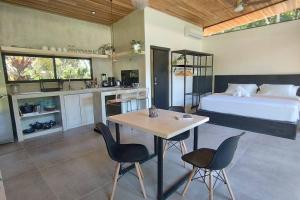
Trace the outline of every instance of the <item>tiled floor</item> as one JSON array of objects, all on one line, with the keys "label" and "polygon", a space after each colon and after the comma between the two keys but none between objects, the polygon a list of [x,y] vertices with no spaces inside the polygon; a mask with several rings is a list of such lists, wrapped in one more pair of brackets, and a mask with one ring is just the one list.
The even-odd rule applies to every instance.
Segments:
[{"label": "tiled floor", "polygon": [[[53,200],[57,199],[66,200],[96,200],[108,199],[112,185],[112,176],[114,168],[114,164],[108,157],[102,137],[93,132],[91,126],[68,131],[67,133],[51,135],[16,144],[0,145],[0,167],[3,177],[8,200]],[[295,141],[248,132],[241,140],[233,162],[227,170],[237,200],[300,200],[300,180],[298,176],[300,172],[300,143],[299,139]],[[240,133],[240,130],[205,124],[199,128],[199,147],[211,147],[215,148],[227,137]],[[143,199],[138,181],[134,174],[129,173],[120,179],[116,192],[115,199],[130,200]],[[164,170],[165,178],[164,184],[166,188],[189,169],[184,168],[178,152],[172,151],[166,155]],[[155,199],[156,193],[156,158],[141,165],[145,175],[145,185],[148,199]],[[152,152],[153,148],[153,140],[151,136],[126,128],[122,128],[122,142],[126,143],[131,142],[144,143]],[[184,199],[180,194],[182,188],[168,199],[174,200],[185,199],[207,199],[207,190],[205,186],[195,180],[191,185],[190,189]],[[219,184],[215,192],[215,200],[228,199],[228,194],[224,185]],[[190,150],[192,146],[192,136],[187,142]]]}]

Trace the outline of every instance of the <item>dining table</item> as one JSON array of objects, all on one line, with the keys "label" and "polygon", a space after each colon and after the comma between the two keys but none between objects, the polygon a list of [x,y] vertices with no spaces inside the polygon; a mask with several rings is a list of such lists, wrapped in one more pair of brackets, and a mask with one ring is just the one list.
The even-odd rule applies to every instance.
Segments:
[{"label": "dining table", "polygon": [[[189,176],[191,172],[186,173],[175,182],[171,186],[164,190],[164,171],[163,148],[163,140],[169,139],[182,133],[190,130],[194,129],[193,142],[193,149],[196,150],[198,149],[198,126],[199,126],[209,121],[208,117],[191,114],[190,113],[188,118],[182,117],[187,114],[161,109],[157,109],[158,117],[150,117],[148,108],[143,110],[110,116],[108,119],[111,123],[112,121],[115,125],[116,133],[116,139],[117,143],[121,143],[120,130],[120,125],[135,129],[144,133],[153,135],[154,148],[154,152],[150,155],[148,160],[153,158],[157,156],[157,199],[162,200],[166,199],[178,189],[181,185],[185,183]],[[120,170],[120,174],[123,175],[135,167],[132,165],[127,167]]]}]

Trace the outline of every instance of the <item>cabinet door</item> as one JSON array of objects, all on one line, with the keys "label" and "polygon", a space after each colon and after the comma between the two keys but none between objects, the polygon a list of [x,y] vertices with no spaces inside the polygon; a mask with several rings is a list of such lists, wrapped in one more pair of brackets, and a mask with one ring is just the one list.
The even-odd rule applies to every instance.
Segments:
[{"label": "cabinet door", "polygon": [[66,95],[65,97],[64,95],[65,112],[67,125],[67,129],[73,128],[81,126],[81,118],[80,99],[80,95]]},{"label": "cabinet door", "polygon": [[94,124],[94,117],[93,94],[91,93],[87,93],[85,94],[80,94],[80,103],[81,113],[82,125]]}]

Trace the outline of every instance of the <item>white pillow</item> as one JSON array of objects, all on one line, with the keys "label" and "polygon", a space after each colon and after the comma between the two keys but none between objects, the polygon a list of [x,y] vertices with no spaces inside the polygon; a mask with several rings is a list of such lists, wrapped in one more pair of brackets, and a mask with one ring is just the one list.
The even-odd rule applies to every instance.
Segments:
[{"label": "white pillow", "polygon": [[259,90],[258,94],[268,96],[288,97],[296,96],[296,95],[292,93],[296,93],[295,90],[294,85],[289,85],[271,84],[264,84],[260,86],[260,92]]},{"label": "white pillow", "polygon": [[242,87],[238,85],[229,85],[229,86],[225,92],[225,94],[228,94],[234,96],[243,97],[247,97],[251,96],[249,92]]},{"label": "white pillow", "polygon": [[258,86],[255,84],[235,84],[229,83],[228,86],[228,88],[232,87],[236,87],[240,86],[241,87],[248,92],[249,96],[255,95],[257,92]]}]

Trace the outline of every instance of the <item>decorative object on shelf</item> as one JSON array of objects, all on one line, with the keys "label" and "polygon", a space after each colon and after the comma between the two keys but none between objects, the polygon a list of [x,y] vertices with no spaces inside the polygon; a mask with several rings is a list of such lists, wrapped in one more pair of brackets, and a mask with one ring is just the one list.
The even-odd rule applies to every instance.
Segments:
[{"label": "decorative object on shelf", "polygon": [[139,40],[132,40],[130,44],[131,44],[133,52],[136,53],[141,53],[142,52],[142,48],[143,42]]},{"label": "decorative object on shelf", "polygon": [[44,130],[49,129],[53,127],[57,124],[55,121],[51,120],[47,122],[36,122],[33,124],[29,124],[30,128],[26,129],[23,130],[23,134],[30,134],[35,132],[36,131]]},{"label": "decorative object on shelf", "polygon": [[158,111],[154,105],[152,105],[150,109],[149,107],[149,116],[150,118],[154,118],[158,117]]},{"label": "decorative object on shelf", "polygon": [[44,50],[49,50],[49,47],[45,45],[44,46],[43,45],[41,49]]},{"label": "decorative object on shelf", "polygon": [[185,56],[184,55],[180,55],[179,57],[174,60],[172,60],[172,64],[175,65],[179,65],[177,64],[184,65],[185,64],[184,61],[186,60],[186,64],[188,64],[189,63],[187,59],[185,59]]},{"label": "decorative object on shelf", "polygon": [[29,134],[35,132],[35,129],[31,128],[27,128],[29,129],[24,129],[23,132],[23,134]]},{"label": "decorative object on shelf", "polygon": [[56,48],[53,46],[48,49],[51,51],[56,51]]},{"label": "decorative object on shelf", "polygon": [[43,123],[37,122],[33,124],[29,124],[29,125],[32,129],[39,130],[43,128]]},{"label": "decorative object on shelf", "polygon": [[44,108],[44,110],[50,112],[50,111],[54,111],[56,109],[56,105],[45,105]]},{"label": "decorative object on shelf", "polygon": [[21,112],[21,114],[25,114],[34,112],[34,105],[29,105],[28,103],[24,103],[26,104],[20,106],[19,108]]},{"label": "decorative object on shelf", "polygon": [[184,70],[176,70],[175,75],[176,76],[193,76],[193,74],[192,70],[186,70],[184,73]]},{"label": "decorative object on shelf", "polygon": [[111,45],[113,44],[107,43],[109,44],[105,44],[98,49],[99,52],[103,55],[112,55],[115,50],[113,46]]}]

